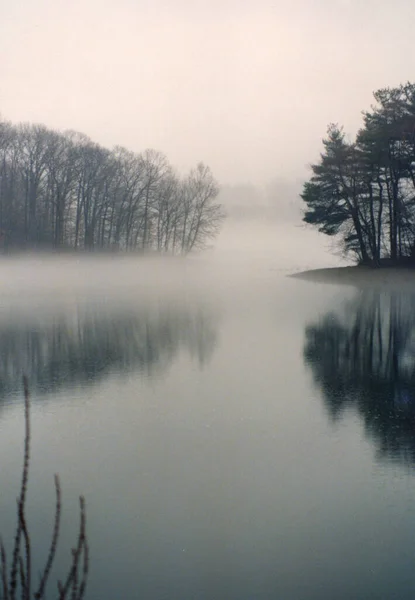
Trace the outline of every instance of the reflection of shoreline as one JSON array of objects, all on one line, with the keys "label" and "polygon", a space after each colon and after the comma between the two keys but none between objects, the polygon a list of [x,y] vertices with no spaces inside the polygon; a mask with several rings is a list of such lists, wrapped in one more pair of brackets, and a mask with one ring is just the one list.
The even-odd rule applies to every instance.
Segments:
[{"label": "reflection of shoreline", "polygon": [[133,310],[114,310],[96,305],[80,307],[72,314],[46,314],[19,319],[18,313],[6,322],[0,322],[0,399],[21,389],[21,374],[27,374],[33,393],[41,394],[76,384],[86,385],[102,379],[110,373],[138,370],[150,374],[167,369],[181,350],[187,351],[202,366],[210,359],[215,347],[217,336],[217,322],[214,314],[203,306],[193,305],[180,307],[174,304],[167,304]]},{"label": "reflection of shoreline", "polygon": [[338,285],[349,285],[361,288],[392,286],[399,286],[399,289],[405,288],[410,289],[415,292],[415,269],[400,267],[383,267],[377,269],[365,266],[342,266],[309,270],[289,275],[291,277],[317,283],[322,283]]},{"label": "reflection of shoreline", "polygon": [[322,392],[325,404],[330,416],[334,420],[340,418],[345,408],[353,407],[363,420],[367,432],[374,441],[381,457],[399,458],[405,461],[415,462],[415,351],[415,314],[413,310],[415,295],[366,290],[335,313],[329,313],[317,323],[307,327],[305,333],[304,360],[311,368],[315,382]]}]

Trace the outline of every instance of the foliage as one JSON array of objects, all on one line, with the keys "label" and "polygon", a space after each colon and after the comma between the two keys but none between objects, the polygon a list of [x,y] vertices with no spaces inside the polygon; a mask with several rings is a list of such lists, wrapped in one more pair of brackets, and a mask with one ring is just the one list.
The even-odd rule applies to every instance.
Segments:
[{"label": "foliage", "polygon": [[374,93],[376,104],[363,114],[364,123],[353,142],[347,142],[342,128],[336,125],[330,125],[323,143],[324,149],[317,164],[312,165],[312,178],[304,185],[302,197],[307,207],[304,213],[304,221],[317,227],[322,232],[340,239],[346,253],[353,253],[360,262],[378,265],[385,259],[390,259],[395,263],[413,260],[415,249],[415,84],[408,83],[395,88],[385,88]]},{"label": "foliage", "polygon": [[[43,570],[40,575],[39,583],[35,590],[32,581],[32,554],[33,550],[26,515],[26,502],[30,455],[30,401],[27,378],[24,378],[25,418],[25,437],[23,471],[20,492],[17,502],[17,523],[13,549],[10,562],[7,555],[3,541],[0,537],[1,573],[1,581],[0,586],[3,600],[15,600],[19,590],[22,600],[41,599],[46,597],[46,587],[49,579],[57,548],[60,528],[61,506],[61,491],[59,477],[55,475],[56,504],[52,537],[47,558]],[[86,516],[84,499],[80,496],[80,525],[76,547],[72,551],[71,563],[65,581],[58,581],[58,600],[64,600],[70,598],[74,600],[82,600],[85,593],[89,567],[88,546],[86,534]]]}]

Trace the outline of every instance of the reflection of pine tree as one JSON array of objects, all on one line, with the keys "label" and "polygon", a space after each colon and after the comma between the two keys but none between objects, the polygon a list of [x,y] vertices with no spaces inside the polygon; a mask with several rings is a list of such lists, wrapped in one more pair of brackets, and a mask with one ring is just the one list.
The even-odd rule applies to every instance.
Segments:
[{"label": "reflection of pine tree", "polygon": [[305,334],[304,360],[311,367],[316,384],[321,388],[328,412],[333,419],[339,418],[345,407],[352,406],[356,408],[364,421],[366,429],[375,440],[381,454],[388,456],[400,455],[415,461],[415,371],[413,358],[415,347],[415,315],[413,308],[415,297],[396,293],[366,291],[336,314],[328,314],[317,324],[307,326]]},{"label": "reflection of pine tree", "polygon": [[143,308],[134,312],[111,311],[102,307],[92,306],[80,308],[75,316],[61,315],[39,321],[31,320],[23,322],[17,318],[12,318],[7,323],[0,323],[0,398],[17,390],[22,372],[27,372],[33,390],[37,392],[47,392],[66,384],[94,382],[110,372],[130,371],[138,368],[148,374],[167,368],[182,348],[197,358],[201,366],[210,358],[216,342],[216,318],[204,307],[166,305],[158,308]]}]

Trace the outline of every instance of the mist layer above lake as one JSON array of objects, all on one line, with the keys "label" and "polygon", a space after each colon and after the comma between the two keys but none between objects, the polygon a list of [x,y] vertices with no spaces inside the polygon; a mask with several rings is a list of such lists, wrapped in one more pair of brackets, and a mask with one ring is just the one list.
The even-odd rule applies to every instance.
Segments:
[{"label": "mist layer above lake", "polygon": [[53,498],[53,472],[61,473],[64,503],[64,519],[57,573],[63,569],[76,531],[77,495],[86,495],[92,570],[87,598],[235,598],[355,599],[412,597],[414,590],[412,511],[415,486],[413,475],[414,450],[410,432],[413,415],[411,356],[414,329],[410,296],[369,290],[364,296],[347,287],[322,285],[285,276],[290,272],[335,262],[316,244],[311,253],[295,227],[288,232],[266,225],[255,231],[246,224],[234,230],[208,255],[183,260],[91,259],[83,261],[45,257],[1,262],[0,272],[5,288],[0,304],[0,443],[3,493],[0,498],[0,525],[6,541],[13,537],[14,500],[19,483],[23,421],[20,387],[21,371],[27,371],[33,392],[32,450],[28,514],[32,540],[41,558],[46,551]]}]

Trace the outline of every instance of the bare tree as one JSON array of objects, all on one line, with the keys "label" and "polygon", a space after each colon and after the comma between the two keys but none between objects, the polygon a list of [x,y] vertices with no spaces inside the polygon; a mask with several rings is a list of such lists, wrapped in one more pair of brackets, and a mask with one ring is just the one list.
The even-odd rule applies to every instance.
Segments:
[{"label": "bare tree", "polygon": [[154,150],[135,153],[117,145],[111,152],[95,143],[85,135],[72,131],[62,133],[50,130],[43,126],[23,124],[16,127],[0,119],[0,248],[46,246],[88,249],[103,248],[185,253],[204,246],[208,239],[216,235],[223,217],[219,204],[214,202],[218,188],[208,167],[201,164],[184,179],[179,179],[164,154]]},{"label": "bare tree", "polygon": [[195,249],[200,249],[204,248],[208,240],[216,236],[219,230],[221,224],[225,216],[220,204],[214,202],[219,192],[219,187],[212,174],[209,168],[202,163],[199,163],[196,168],[191,171],[183,186],[183,194],[184,198],[183,203],[184,211],[183,215],[182,252],[188,253]]},{"label": "bare tree", "polygon": [[47,162],[47,158],[50,151],[49,140],[49,131],[42,125],[33,125],[23,124],[18,127],[19,158],[21,166],[21,171],[24,184],[25,196],[24,206],[25,229],[26,241],[29,246],[36,246],[39,241],[40,235],[38,227],[38,221],[41,210],[42,189]]}]

